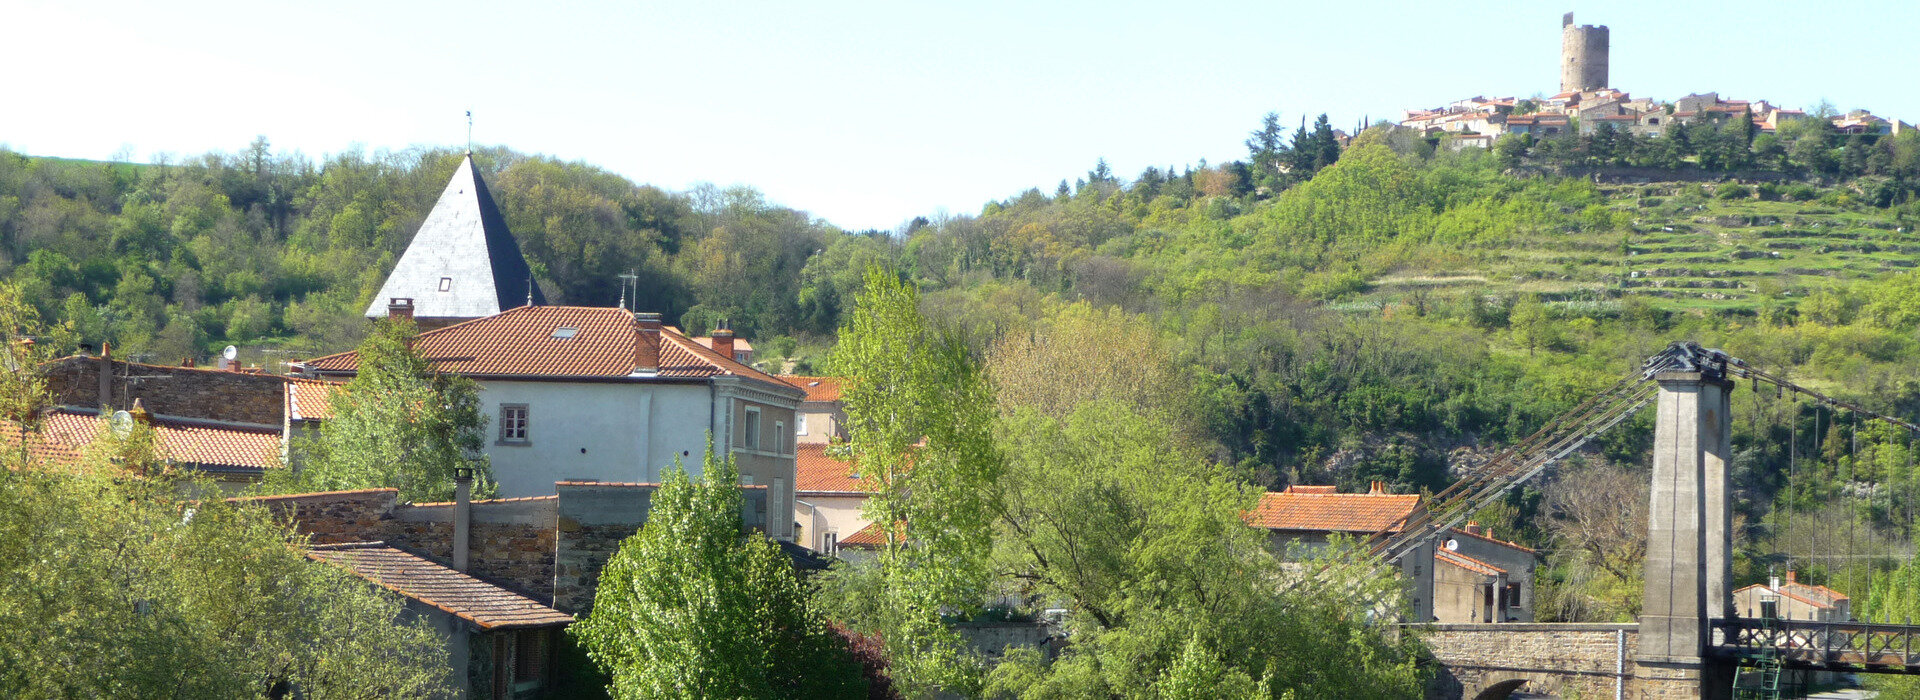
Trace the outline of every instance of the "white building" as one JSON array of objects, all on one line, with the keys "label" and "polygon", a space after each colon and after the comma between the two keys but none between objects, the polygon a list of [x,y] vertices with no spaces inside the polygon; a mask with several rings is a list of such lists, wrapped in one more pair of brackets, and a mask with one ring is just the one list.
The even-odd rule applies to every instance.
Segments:
[{"label": "white building", "polygon": [[[659,482],[663,471],[678,462],[692,474],[700,474],[709,434],[718,448],[734,457],[744,483],[768,487],[769,513],[794,513],[795,455],[795,413],[805,391],[716,352],[662,325],[657,314],[593,307],[527,306],[419,334],[412,347],[441,371],[474,379],[481,387],[482,410],[491,417],[491,434],[484,449],[502,498],[553,495],[556,481]],[[319,357],[305,364],[305,371],[326,378],[350,378],[359,366],[356,352]],[[768,534],[781,539],[792,539],[792,522],[772,517]]]}]

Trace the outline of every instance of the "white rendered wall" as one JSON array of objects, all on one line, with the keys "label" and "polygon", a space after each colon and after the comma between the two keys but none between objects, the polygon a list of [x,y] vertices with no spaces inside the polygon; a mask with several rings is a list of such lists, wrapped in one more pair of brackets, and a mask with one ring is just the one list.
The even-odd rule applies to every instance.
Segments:
[{"label": "white rendered wall", "polygon": [[[501,497],[553,495],[555,481],[575,479],[629,482],[657,482],[662,470],[684,451],[689,472],[698,475],[710,419],[708,387],[701,385],[492,381],[480,381],[482,410],[490,417],[485,447]],[[528,444],[520,445],[499,442],[499,417],[501,404],[525,404],[528,408]]]},{"label": "white rendered wall", "polygon": [[806,539],[803,545],[816,551],[824,551],[824,535],[832,531],[841,539],[852,535],[867,526],[868,521],[861,516],[861,509],[866,499],[865,495],[826,495],[816,492],[799,492],[796,499],[813,505],[812,510],[796,504],[794,508],[794,521],[804,524],[808,530],[801,535]]}]

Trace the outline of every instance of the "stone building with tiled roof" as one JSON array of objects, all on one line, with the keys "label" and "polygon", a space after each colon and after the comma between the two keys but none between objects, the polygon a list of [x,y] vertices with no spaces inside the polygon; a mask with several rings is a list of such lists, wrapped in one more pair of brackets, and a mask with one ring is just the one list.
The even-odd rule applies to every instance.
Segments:
[{"label": "stone building with tiled roof", "polygon": [[416,321],[423,327],[436,327],[470,319],[487,317],[518,306],[546,304],[545,296],[534,281],[531,270],[469,154],[462,161],[365,313],[370,319],[388,316],[394,300],[405,299]]},{"label": "stone building with tiled roof", "polygon": [[[697,476],[710,434],[718,448],[735,458],[744,483],[766,486],[780,513],[793,513],[795,474],[795,414],[805,391],[706,347],[661,324],[658,315],[611,308],[526,305],[489,316],[423,332],[414,339],[413,347],[439,371],[466,376],[480,384],[482,410],[491,416],[491,434],[484,448],[501,495],[510,497],[550,495],[557,481],[654,482],[677,461]],[[359,355],[350,352],[316,358],[301,365],[303,374],[342,381],[356,374]],[[792,521],[779,517],[768,529],[778,539],[792,538]]]},{"label": "stone building with tiled roof", "polygon": [[805,391],[805,397],[797,413],[796,440],[802,444],[813,443],[823,444],[846,439],[845,412],[841,401],[842,379],[838,377],[781,375],[780,379]]},{"label": "stone building with tiled roof", "polygon": [[1465,528],[1451,528],[1436,546],[1433,579],[1434,616],[1439,622],[1454,623],[1529,622],[1533,620],[1533,579],[1536,562],[1534,549],[1496,538],[1478,524],[1470,521]]},{"label": "stone building with tiled roof", "polygon": [[1776,578],[1765,584],[1754,584],[1735,590],[1733,594],[1737,615],[1752,619],[1762,618],[1761,602],[1770,599],[1777,602],[1776,615],[1782,619],[1807,621],[1842,622],[1851,620],[1850,597],[1829,587],[1798,582],[1796,572],[1788,570],[1784,582]]},{"label": "stone building with tiled roof", "polygon": [[[1244,515],[1247,524],[1269,530],[1270,545],[1278,552],[1301,546],[1313,549],[1327,546],[1336,534],[1363,541],[1375,535],[1398,532],[1425,511],[1419,494],[1389,494],[1384,482],[1374,481],[1367,493],[1339,493],[1335,487],[1296,485],[1279,492],[1265,492],[1254,509]],[[1427,620],[1432,616],[1433,546],[1428,544],[1414,549],[1394,563],[1408,579],[1407,594],[1413,620]]]}]

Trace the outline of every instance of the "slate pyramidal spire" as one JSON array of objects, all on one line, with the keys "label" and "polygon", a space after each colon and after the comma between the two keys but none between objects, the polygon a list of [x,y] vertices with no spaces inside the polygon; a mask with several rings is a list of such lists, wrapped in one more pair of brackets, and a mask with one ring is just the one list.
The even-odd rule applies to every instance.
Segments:
[{"label": "slate pyramidal spire", "polygon": [[523,305],[546,305],[545,297],[533,280],[529,266],[468,153],[366,311],[367,318],[385,318],[394,299],[411,299],[413,317],[424,327],[436,327],[492,315]]}]

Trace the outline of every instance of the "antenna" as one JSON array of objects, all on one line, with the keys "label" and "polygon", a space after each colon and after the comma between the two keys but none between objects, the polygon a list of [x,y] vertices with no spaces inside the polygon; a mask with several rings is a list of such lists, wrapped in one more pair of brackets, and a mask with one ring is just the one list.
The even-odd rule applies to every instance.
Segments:
[{"label": "antenna", "polygon": [[465,114],[467,121],[467,147],[466,152],[470,157],[472,153],[472,136],[473,116],[471,110],[466,110]]},{"label": "antenna", "polygon": [[624,309],[627,308],[627,293],[628,285],[632,283],[634,290],[634,302],[637,307],[637,269],[631,272],[617,275],[621,280],[621,301],[620,308]]}]

